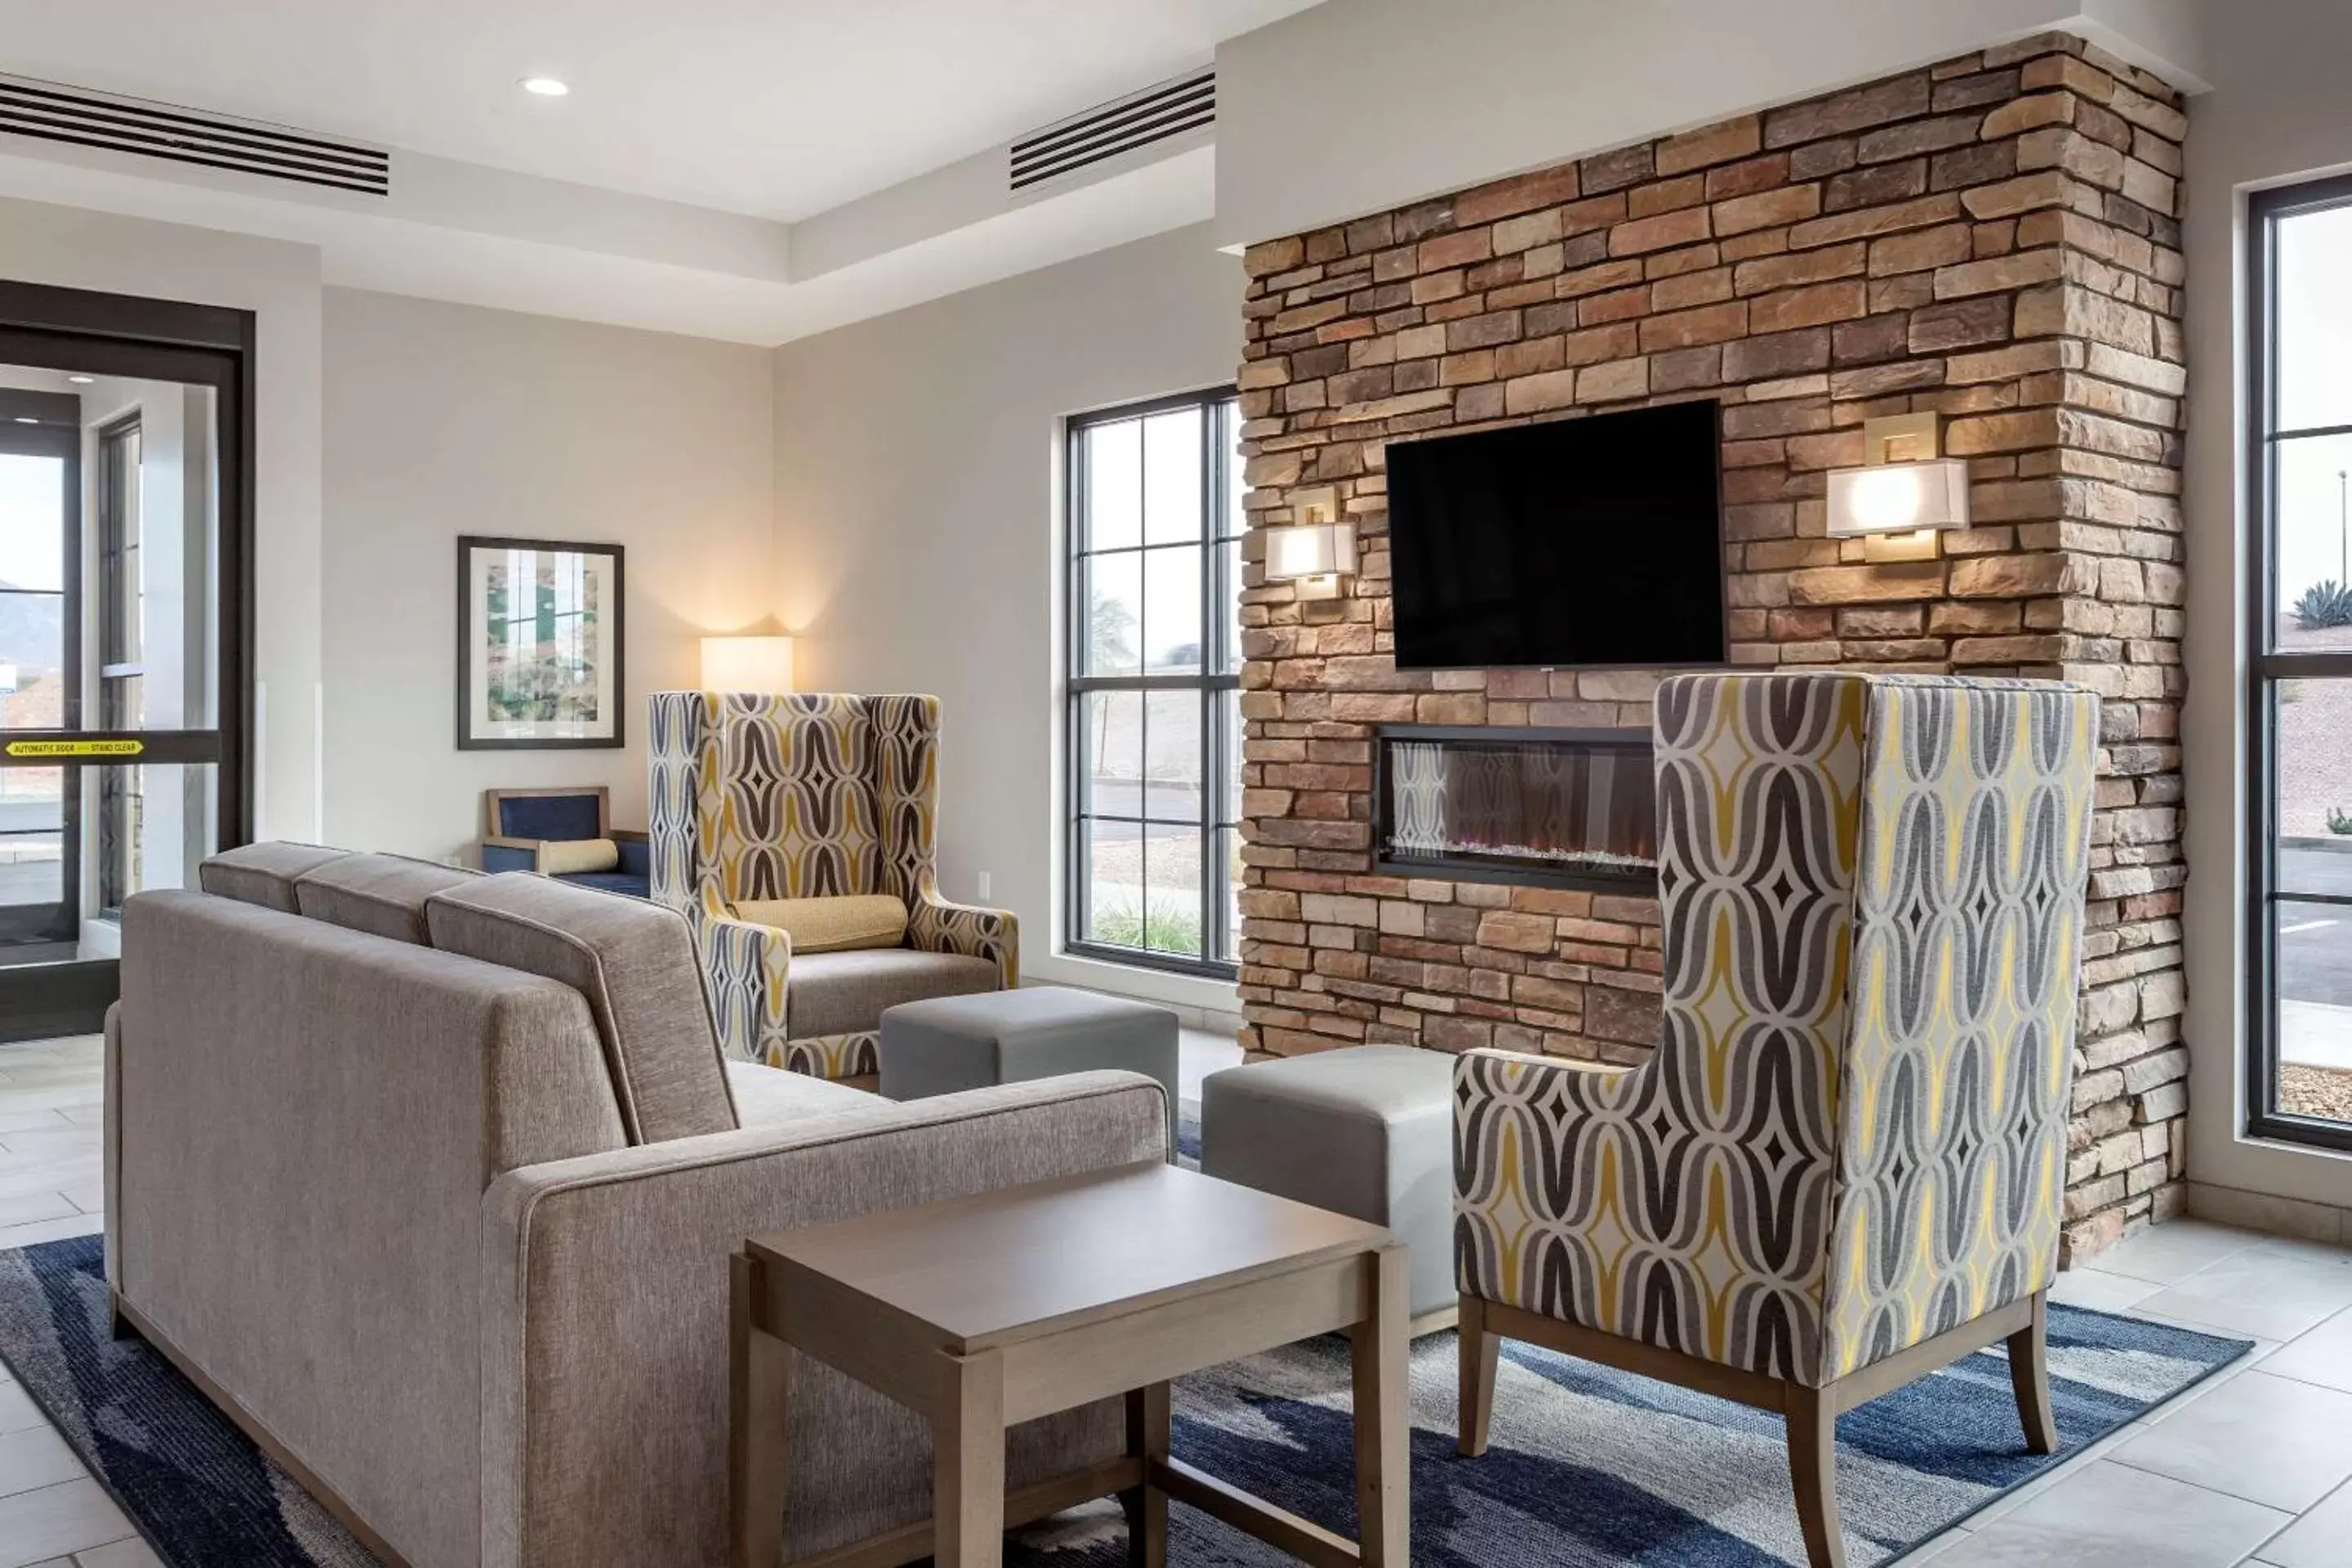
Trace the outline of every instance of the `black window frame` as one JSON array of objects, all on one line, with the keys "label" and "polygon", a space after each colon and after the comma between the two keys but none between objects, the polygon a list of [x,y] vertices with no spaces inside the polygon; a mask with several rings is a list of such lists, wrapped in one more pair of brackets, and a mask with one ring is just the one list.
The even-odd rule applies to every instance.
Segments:
[{"label": "black window frame", "polygon": [[2352,1153],[2352,1124],[2280,1111],[2277,907],[2284,902],[2352,908],[2352,895],[2282,889],[2277,856],[2275,691],[2287,680],[2352,678],[2352,650],[2284,651],[2274,647],[2279,610],[2275,553],[2276,460],[2282,442],[2352,434],[2352,426],[2278,429],[2278,226],[2285,218],[2352,205],[2352,175],[2259,191],[2249,197],[2247,236],[2247,316],[2248,424],[2243,435],[2246,477],[2246,589],[2244,697],[2247,713],[2245,781],[2247,973],[2244,1128],[2249,1137]]},{"label": "black window frame", "polygon": [[[93,495],[99,587],[92,598],[99,646],[97,681],[100,728],[131,733],[144,728],[139,700],[143,695],[144,651],[143,558],[145,524],[139,487],[143,450],[142,414],[135,409],[97,430],[97,460]],[[125,766],[100,770],[98,781],[99,851],[97,900],[100,918],[120,919],[122,903],[141,885],[144,768]]]},{"label": "black window frame", "polygon": [[[1066,794],[1062,825],[1066,870],[1062,950],[1069,955],[1229,983],[1237,976],[1238,923],[1232,912],[1231,845],[1237,845],[1241,724],[1233,713],[1240,686],[1241,650],[1233,633],[1232,605],[1243,589],[1235,563],[1246,519],[1227,512],[1238,463],[1238,388],[1227,384],[1073,415],[1064,421],[1064,571],[1066,578],[1064,734]],[[1090,617],[1088,563],[1099,552],[1090,548],[1085,437],[1096,427],[1190,408],[1202,411],[1202,657],[1199,675],[1097,676],[1087,673]],[[1150,693],[1195,691],[1202,701],[1201,896],[1200,957],[1105,942],[1087,935],[1091,921],[1088,826],[1097,820],[1148,821],[1094,812],[1087,758],[1086,699],[1106,690],[1143,692],[1147,716]],[[1149,883],[1143,901],[1148,933]]]}]

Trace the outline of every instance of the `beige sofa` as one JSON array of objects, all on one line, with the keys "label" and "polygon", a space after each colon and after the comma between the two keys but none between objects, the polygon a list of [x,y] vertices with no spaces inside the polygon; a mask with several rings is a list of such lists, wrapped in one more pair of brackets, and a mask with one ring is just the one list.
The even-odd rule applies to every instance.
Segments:
[{"label": "beige sofa", "polygon": [[[715,1568],[727,1561],[728,1258],[746,1235],[1166,1156],[1164,1090],[1137,1075],[1096,1073],[898,1105],[802,1075],[721,1059],[685,921],[670,910],[522,874],[480,877],[393,858],[263,844],[208,862],[200,892],[142,893],[125,907],[121,999],[108,1026],[110,1273],[123,1321],[158,1345],[388,1560],[425,1568]],[[787,1554],[802,1558],[929,1515],[929,1439],[910,1415],[821,1366],[795,1366]],[[1118,1453],[1124,1438],[1119,1409],[1105,1405],[1030,1424],[1013,1434],[1010,1479],[1017,1487]]]}]

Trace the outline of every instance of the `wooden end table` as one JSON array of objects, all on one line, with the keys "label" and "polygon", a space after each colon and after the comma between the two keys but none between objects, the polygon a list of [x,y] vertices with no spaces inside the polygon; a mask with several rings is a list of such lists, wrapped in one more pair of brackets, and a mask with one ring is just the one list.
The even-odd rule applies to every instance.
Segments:
[{"label": "wooden end table", "polygon": [[[1118,1493],[1132,1524],[1130,1562],[1150,1568],[1166,1564],[1168,1500],[1182,1500],[1311,1564],[1405,1568],[1408,1563],[1407,1251],[1384,1228],[1155,1162],[813,1228],[753,1237],[733,1259],[730,1500],[734,1568],[778,1568],[782,1541],[790,1348],[835,1367],[928,1418],[935,1436],[934,1519],[804,1561],[826,1568],[890,1568],[932,1555],[940,1568],[996,1568],[1006,1530],[1097,1497]],[[1169,1455],[1171,1378],[1336,1330],[1352,1330],[1359,1544],[1232,1487]],[[1125,1456],[1006,1494],[1004,1430],[1017,1423],[1122,1394],[1129,1412]]]}]

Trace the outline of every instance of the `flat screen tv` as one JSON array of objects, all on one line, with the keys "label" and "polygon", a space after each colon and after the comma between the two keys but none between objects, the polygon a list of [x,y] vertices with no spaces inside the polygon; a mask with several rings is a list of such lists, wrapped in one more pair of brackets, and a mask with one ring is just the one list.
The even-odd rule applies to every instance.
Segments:
[{"label": "flat screen tv", "polygon": [[1570,667],[1682,667],[1720,664],[1727,658],[1717,403],[1703,400],[1391,445],[1387,449],[1395,660],[1399,668]]}]

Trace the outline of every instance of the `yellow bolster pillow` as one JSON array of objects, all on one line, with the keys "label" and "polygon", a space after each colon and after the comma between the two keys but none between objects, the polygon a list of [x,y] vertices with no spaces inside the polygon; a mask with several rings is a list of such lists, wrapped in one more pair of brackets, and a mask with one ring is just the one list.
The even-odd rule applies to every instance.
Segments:
[{"label": "yellow bolster pillow", "polygon": [[605,837],[582,840],[543,840],[539,852],[537,868],[542,873],[552,876],[610,871],[618,868],[620,857],[617,843]]},{"label": "yellow bolster pillow", "polygon": [[808,953],[902,946],[908,920],[907,905],[887,894],[743,901],[733,905],[738,920],[784,930],[790,936],[793,952]]}]

